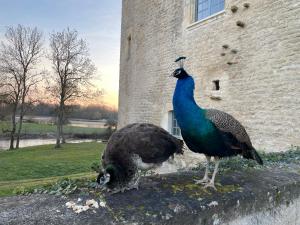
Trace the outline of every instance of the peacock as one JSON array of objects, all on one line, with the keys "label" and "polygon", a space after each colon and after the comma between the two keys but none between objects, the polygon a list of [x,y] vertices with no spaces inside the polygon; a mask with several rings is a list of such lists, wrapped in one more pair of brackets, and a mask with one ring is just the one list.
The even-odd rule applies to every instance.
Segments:
[{"label": "peacock", "polygon": [[[195,180],[197,184],[201,183],[208,187],[216,189],[214,182],[219,166],[219,159],[223,157],[228,157],[238,155],[242,155],[244,158],[256,160],[261,165],[263,165],[263,161],[253,146],[249,137],[244,127],[232,116],[222,111],[215,109],[204,109],[197,105],[194,99],[194,87],[195,87],[193,78],[185,71],[183,67],[180,67],[173,72],[172,76],[178,79],[176,85],[173,97],[173,106],[175,117],[181,130],[182,138],[190,150],[197,153],[202,153],[206,156],[207,162],[204,177],[200,180]],[[215,167],[211,179],[208,178],[210,158],[214,156],[215,162]],[[184,59],[182,56],[179,60]]]},{"label": "peacock", "polygon": [[174,156],[174,154],[183,154],[183,141],[172,136],[164,129],[152,124],[144,123],[133,123],[135,124],[130,124],[119,130],[113,133],[108,142],[105,150],[102,156],[102,162],[103,170],[99,174],[97,180],[101,187],[104,187],[115,192],[127,190],[135,188],[138,189],[139,179],[141,174],[140,170],[149,170],[160,166],[165,161]]}]

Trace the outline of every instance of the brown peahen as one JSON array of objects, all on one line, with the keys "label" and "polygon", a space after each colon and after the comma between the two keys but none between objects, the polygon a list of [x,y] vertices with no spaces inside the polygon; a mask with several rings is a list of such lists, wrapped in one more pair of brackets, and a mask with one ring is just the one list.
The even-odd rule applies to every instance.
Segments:
[{"label": "brown peahen", "polygon": [[127,189],[138,188],[138,184],[140,176],[140,170],[147,170],[159,167],[162,163],[175,154],[183,154],[183,141],[174,137],[162,128],[159,127],[152,124],[142,123],[135,123],[126,126],[112,134],[102,157],[103,170],[98,176],[97,181],[100,185],[116,191],[122,191]]}]

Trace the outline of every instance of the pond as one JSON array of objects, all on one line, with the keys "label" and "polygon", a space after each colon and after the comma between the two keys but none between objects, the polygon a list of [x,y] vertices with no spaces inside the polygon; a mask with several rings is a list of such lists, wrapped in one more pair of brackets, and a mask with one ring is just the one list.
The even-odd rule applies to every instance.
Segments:
[{"label": "pond", "polygon": [[[78,127],[95,128],[105,128],[106,126],[106,120],[95,120],[81,119],[77,119],[71,118],[68,120],[69,124],[67,125],[72,126]],[[53,124],[56,119],[55,117],[37,116],[26,116],[24,117],[25,121],[28,120],[29,120],[33,122],[45,124]],[[16,119],[19,120],[19,118],[17,115]]]}]

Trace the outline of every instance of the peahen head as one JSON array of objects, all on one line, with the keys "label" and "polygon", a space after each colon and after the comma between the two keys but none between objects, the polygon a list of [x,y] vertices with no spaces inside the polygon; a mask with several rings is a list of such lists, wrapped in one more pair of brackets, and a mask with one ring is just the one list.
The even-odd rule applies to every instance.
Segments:
[{"label": "peahen head", "polygon": [[115,183],[117,179],[118,173],[118,169],[112,164],[108,164],[105,169],[99,173],[98,177],[97,178],[97,183],[101,185],[99,186],[114,186]]}]

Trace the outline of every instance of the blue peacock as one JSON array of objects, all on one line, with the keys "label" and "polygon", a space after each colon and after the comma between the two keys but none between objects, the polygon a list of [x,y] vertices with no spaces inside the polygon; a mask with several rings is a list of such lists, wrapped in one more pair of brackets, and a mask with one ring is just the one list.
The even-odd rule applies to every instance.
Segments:
[{"label": "blue peacock", "polygon": [[[263,161],[253,146],[249,137],[244,127],[232,116],[222,111],[214,109],[204,109],[197,105],[194,99],[194,90],[195,86],[193,78],[184,70],[182,62],[181,66],[173,72],[173,76],[178,79],[176,85],[173,97],[173,107],[176,119],[179,125],[183,139],[191,151],[198,153],[202,153],[206,156],[207,162],[204,177],[200,180],[196,180],[197,184],[201,183],[208,187],[216,189],[214,182],[219,166],[219,159],[223,157],[228,157],[238,155],[242,155],[244,158],[256,160],[259,164],[263,165]],[[215,162],[215,167],[211,179],[208,178],[210,158],[214,156]],[[186,57],[180,57],[175,61],[182,61]]]}]

